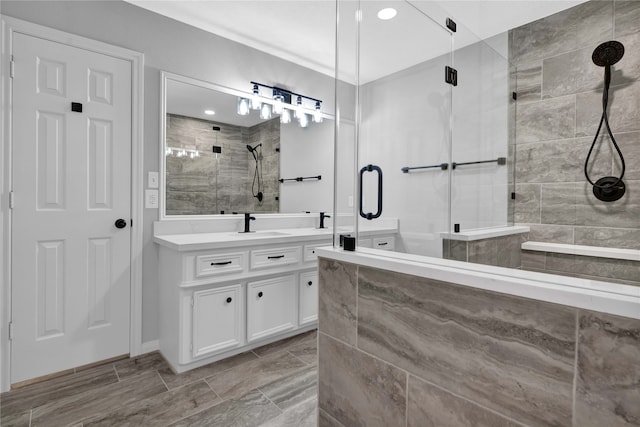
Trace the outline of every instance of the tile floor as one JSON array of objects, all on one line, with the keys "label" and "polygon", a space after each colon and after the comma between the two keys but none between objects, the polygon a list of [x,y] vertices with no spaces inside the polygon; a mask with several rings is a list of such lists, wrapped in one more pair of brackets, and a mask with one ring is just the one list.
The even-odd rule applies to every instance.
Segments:
[{"label": "tile floor", "polygon": [[4,427],[15,426],[206,426],[315,427],[317,406],[317,333],[312,331],[235,356],[176,376],[157,352],[91,368],[0,394],[0,425]]}]

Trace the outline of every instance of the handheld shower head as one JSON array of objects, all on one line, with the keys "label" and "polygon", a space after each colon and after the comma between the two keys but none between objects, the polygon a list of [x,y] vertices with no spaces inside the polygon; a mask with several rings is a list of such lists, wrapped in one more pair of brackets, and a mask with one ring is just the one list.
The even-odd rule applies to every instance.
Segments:
[{"label": "handheld shower head", "polygon": [[252,146],[247,144],[246,146],[248,151],[252,153],[259,147],[260,147],[263,145],[260,143],[253,147]]},{"label": "handheld shower head", "polygon": [[597,46],[592,55],[592,59],[595,65],[604,67],[611,66],[615,64],[623,57],[625,52],[624,45],[617,41],[608,41]]}]

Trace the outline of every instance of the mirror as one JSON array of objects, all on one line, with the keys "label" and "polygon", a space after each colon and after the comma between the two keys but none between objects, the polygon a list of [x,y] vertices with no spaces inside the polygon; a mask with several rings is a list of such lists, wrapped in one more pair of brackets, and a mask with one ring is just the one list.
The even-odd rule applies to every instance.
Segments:
[{"label": "mirror", "polygon": [[[252,94],[181,76],[162,72],[161,147],[162,156],[160,205],[162,218],[222,215],[247,212],[258,213],[293,213],[327,211],[332,210],[334,124],[331,116],[323,114],[320,124],[309,119],[308,127],[302,128],[293,116],[290,123],[281,123],[280,115],[272,113],[270,118],[261,118],[261,111],[252,109],[250,103]],[[237,113],[247,107],[250,114],[242,115]]]}]

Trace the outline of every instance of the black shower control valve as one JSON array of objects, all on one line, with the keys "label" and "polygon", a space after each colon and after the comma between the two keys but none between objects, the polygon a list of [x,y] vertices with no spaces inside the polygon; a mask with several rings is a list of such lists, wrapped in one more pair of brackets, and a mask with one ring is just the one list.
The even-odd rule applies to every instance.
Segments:
[{"label": "black shower control valve", "polygon": [[212,152],[215,153],[221,153],[221,148],[223,147],[219,146],[214,146],[216,145],[212,146]]},{"label": "black shower control valve", "polygon": [[226,300],[227,303],[231,303],[232,302],[232,298],[230,297],[229,296]]}]

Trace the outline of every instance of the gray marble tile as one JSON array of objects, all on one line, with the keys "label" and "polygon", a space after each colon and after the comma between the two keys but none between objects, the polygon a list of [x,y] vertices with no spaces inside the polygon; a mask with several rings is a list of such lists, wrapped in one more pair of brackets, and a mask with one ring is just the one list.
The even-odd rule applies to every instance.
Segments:
[{"label": "gray marble tile", "polygon": [[348,343],[355,344],[356,338],[356,330],[357,266],[319,258],[319,295],[318,330]]},{"label": "gray marble tile", "polygon": [[158,372],[169,389],[171,389],[182,386],[230,369],[251,361],[259,359],[253,352],[246,352],[220,361],[179,374],[173,373],[169,367],[158,369]]},{"label": "gray marble tile", "polygon": [[574,244],[574,226],[567,226],[548,224],[527,224],[530,228],[529,237],[529,241],[555,243]]},{"label": "gray marble tile", "polygon": [[517,234],[515,235],[506,236],[495,238],[497,250],[497,256],[496,265],[501,267],[514,268],[519,268],[522,266],[521,251],[521,246],[523,242],[527,240],[526,234]]},{"label": "gray marble tile", "polygon": [[574,425],[585,427],[608,426],[606,427],[640,426],[640,342],[640,320],[625,318],[581,310],[579,321],[579,341],[577,383]]},{"label": "gray marble tile", "polygon": [[566,254],[548,253],[546,259],[546,269],[551,272],[560,272],[573,273],[597,277],[601,280],[615,279],[637,281],[640,279],[640,262],[636,261],[622,260],[615,259],[583,256]]},{"label": "gray marble tile", "polygon": [[542,98],[551,98],[598,89],[603,87],[603,69],[595,65],[592,60],[593,47],[590,47],[565,53],[560,55],[545,59],[543,62],[543,72],[544,77],[542,87]]},{"label": "gray marble tile", "polygon": [[182,419],[221,402],[220,398],[211,390],[204,380],[200,381],[145,399],[134,402],[116,409],[106,414],[83,421],[83,427],[96,426],[108,427],[113,426],[163,426]]},{"label": "gray marble tile", "polygon": [[260,347],[258,347],[252,351],[260,357],[280,352],[286,352],[299,346],[305,346],[314,345],[317,341],[317,330],[312,331],[301,334]]},{"label": "gray marble tile", "polygon": [[543,184],[541,187],[541,218],[540,222],[543,224],[551,224],[574,225],[577,221],[577,211],[576,213],[577,196],[580,186],[575,183],[565,183],[561,184]]},{"label": "gray marble tile", "polygon": [[615,36],[616,38],[630,34],[640,32],[640,3],[636,0],[615,0]]},{"label": "gray marble tile", "polygon": [[108,364],[80,371],[77,373],[62,376],[38,383],[19,389],[14,390],[8,393],[3,393],[0,397],[1,404],[0,409],[3,417],[15,414],[20,414],[31,408],[39,406],[72,396],[80,395],[97,387],[104,386],[118,382],[118,378],[112,364]]},{"label": "gray marble tile", "polygon": [[640,229],[623,229],[595,227],[575,227],[575,244],[578,245],[631,249],[640,249]]},{"label": "gray marble tile", "polygon": [[204,410],[194,415],[190,416],[170,425],[173,427],[206,427],[214,426],[235,427],[256,427],[265,422],[280,415],[281,411],[261,393],[257,390],[246,394],[240,398],[228,400]]},{"label": "gray marble tile", "polygon": [[502,417],[467,400],[462,399],[423,381],[413,376],[409,376],[407,419],[407,427],[431,427],[454,426],[495,427],[515,427],[523,425]]},{"label": "gray marble tile", "polygon": [[243,364],[211,376],[205,379],[210,386],[221,398],[226,399],[238,398],[250,390],[260,387],[293,374],[308,366],[294,356],[288,353],[276,353]]},{"label": "gray marble tile", "polygon": [[313,397],[302,402],[284,411],[280,416],[260,425],[260,427],[317,427],[317,398]]},{"label": "gray marble tile", "polygon": [[406,374],[398,369],[336,340],[320,332],[319,339],[319,407],[345,426],[354,427],[358,426],[377,427],[399,426],[405,424],[406,398]]},{"label": "gray marble tile", "polygon": [[57,426],[80,422],[84,419],[107,413],[117,407],[122,406],[168,391],[157,372],[150,372],[145,374],[137,375],[126,380],[88,391],[79,395],[72,396],[47,403],[32,410],[31,426]]},{"label": "gray marble tile", "polygon": [[[640,132],[632,132],[628,133],[621,133],[614,135],[625,159],[626,166],[624,180],[640,180]],[[617,154],[612,156],[615,162],[615,166],[612,173],[616,176],[620,175],[621,165],[619,157]]]},{"label": "gray marble tile", "polygon": [[310,364],[317,364],[318,355],[317,342],[317,333],[313,341],[302,342],[297,345],[290,348],[289,352],[305,363]]},{"label": "gray marble tile", "polygon": [[592,226],[626,228],[640,228],[640,181],[634,180],[625,180],[626,190],[624,195],[620,200],[613,202],[604,202],[599,200],[593,195],[592,186],[585,182],[576,185],[576,217],[575,224],[583,226]]},{"label": "gray marble tile", "polygon": [[420,378],[443,387],[454,393],[526,424],[541,425],[569,425],[571,421],[572,390],[575,347],[576,311],[570,308],[416,277],[362,267],[359,271],[358,330],[358,347],[365,351],[404,369]]},{"label": "gray marble tile", "polygon": [[325,411],[319,408],[318,413],[318,427],[345,427],[341,423],[334,418]]},{"label": "gray marble tile", "polygon": [[167,369],[168,365],[158,351],[127,359],[113,363],[119,379],[122,380],[131,376],[156,370],[163,369]]},{"label": "gray marble tile", "polygon": [[[628,132],[640,130],[640,108],[637,108],[637,100],[640,99],[640,81],[636,81],[632,83],[618,86],[612,86],[610,90],[609,101],[609,121],[611,128],[615,135],[620,132]],[[576,95],[576,136],[589,136],[594,137],[602,114],[602,91],[595,91],[593,92],[587,92]]]},{"label": "gray marble tile", "polygon": [[517,71],[515,71],[516,88],[518,105],[521,105],[527,102],[537,101],[541,101],[542,73],[542,65],[540,61],[536,61],[535,63],[523,64],[517,67]]},{"label": "gray marble tile", "polygon": [[468,246],[468,262],[490,265],[497,265],[497,239],[482,239],[484,240],[471,241],[467,242]]},{"label": "gray marble tile", "polygon": [[541,184],[516,184],[515,188],[516,196],[514,210],[514,223],[540,223],[541,219],[540,214],[541,216]]},{"label": "gray marble tile", "polygon": [[285,410],[306,400],[313,398],[317,398],[317,380],[318,370],[316,365],[311,365],[291,375],[260,387],[260,390],[274,403],[281,409]]},{"label": "gray marble tile", "polygon": [[521,257],[522,263],[522,267],[524,270],[537,271],[544,271],[546,264],[546,254],[543,252],[531,251],[523,250]]},{"label": "gray marble tile", "polygon": [[6,413],[0,405],[0,425],[6,427],[29,427],[30,425],[31,410],[22,411],[18,412]]},{"label": "gray marble tile", "polygon": [[524,104],[518,107],[516,115],[516,143],[520,144],[525,143],[565,139],[574,137],[575,129],[575,118],[576,110],[575,97],[572,95],[558,98],[546,99],[542,101]]},{"label": "gray marble tile", "polygon": [[452,240],[448,240],[449,243],[450,257],[449,259],[467,262],[468,258],[467,252],[468,244],[466,241]]},{"label": "gray marble tile", "polygon": [[620,42],[626,47],[624,56],[618,63],[613,66],[612,73],[612,85],[615,86],[629,84],[640,79],[640,53],[636,47],[640,41],[640,31],[632,34],[616,38],[616,40]]}]

